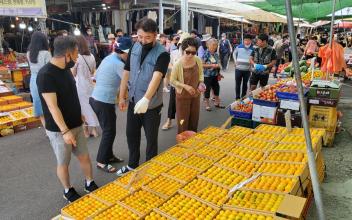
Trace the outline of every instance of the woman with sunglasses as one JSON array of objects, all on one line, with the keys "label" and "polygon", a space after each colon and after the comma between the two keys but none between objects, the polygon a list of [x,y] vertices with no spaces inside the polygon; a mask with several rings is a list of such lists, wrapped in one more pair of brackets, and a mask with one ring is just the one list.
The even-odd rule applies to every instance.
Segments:
[{"label": "woman with sunglasses", "polygon": [[200,93],[204,92],[205,90],[203,71],[202,60],[196,56],[197,51],[198,47],[198,43],[196,39],[189,37],[182,41],[181,47],[183,52],[181,57],[176,63],[173,67],[171,74],[170,80],[172,85],[176,88],[176,112],[178,128],[178,133],[182,133],[184,131],[189,130],[197,132],[200,108]]}]

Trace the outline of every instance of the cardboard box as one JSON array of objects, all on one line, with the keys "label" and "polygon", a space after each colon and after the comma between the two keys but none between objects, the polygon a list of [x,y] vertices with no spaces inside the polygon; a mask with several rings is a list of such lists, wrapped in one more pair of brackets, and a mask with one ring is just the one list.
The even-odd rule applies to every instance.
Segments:
[{"label": "cardboard box", "polygon": [[[291,111],[291,126],[294,127],[302,127],[302,120],[301,113],[298,111]],[[285,115],[285,114],[288,110],[279,108],[277,112],[277,125],[282,126],[286,126]]]},{"label": "cardboard box", "polygon": [[338,99],[340,96],[341,91],[341,87],[337,89],[329,88],[325,88],[311,87],[309,91],[308,96],[310,98],[323,98],[334,99]]},{"label": "cardboard box", "polygon": [[337,109],[334,107],[316,106],[314,105],[310,107],[309,120],[310,126],[313,127],[320,128],[324,128],[328,131],[335,131],[337,124]]},{"label": "cardboard box", "polygon": [[254,121],[266,123],[271,124],[276,124],[276,117],[277,107],[271,107],[258,105],[254,104],[253,106],[253,110],[252,119]]},{"label": "cardboard box", "polygon": [[285,109],[299,111],[300,109],[300,105],[299,101],[291,100],[280,100],[280,107],[281,109]]},{"label": "cardboard box", "polygon": [[277,211],[276,210],[276,215],[279,217],[287,218],[292,219],[301,219],[305,205],[306,205],[307,200],[306,198],[298,197],[299,196],[286,195],[280,205]]},{"label": "cardboard box", "polygon": [[338,105],[339,99],[335,99],[319,98],[310,98],[308,103],[311,105],[315,105],[331,107],[336,107]]}]

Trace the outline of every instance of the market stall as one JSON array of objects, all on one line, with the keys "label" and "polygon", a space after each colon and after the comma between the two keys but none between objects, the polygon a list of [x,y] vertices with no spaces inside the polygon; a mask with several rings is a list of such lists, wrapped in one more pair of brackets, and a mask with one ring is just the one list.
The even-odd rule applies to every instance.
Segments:
[{"label": "market stall", "polygon": [[[312,191],[308,168],[303,132],[302,128],[295,128],[290,131],[282,127],[270,125],[260,125],[255,130],[237,126],[227,129],[208,127],[194,136],[170,148],[150,161],[110,183],[72,203],[62,208],[61,213],[61,219],[247,219],[300,219],[304,219],[312,199]],[[324,129],[311,129],[313,143],[321,181],[324,179],[324,162],[321,151],[322,141],[326,134]]]}]

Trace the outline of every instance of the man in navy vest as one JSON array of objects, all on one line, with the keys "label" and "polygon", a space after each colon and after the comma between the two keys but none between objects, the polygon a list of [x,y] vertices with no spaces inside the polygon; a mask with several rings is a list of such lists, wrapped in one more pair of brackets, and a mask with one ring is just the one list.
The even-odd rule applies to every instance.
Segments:
[{"label": "man in navy vest", "polygon": [[[119,102],[119,107],[121,111],[127,110],[127,123],[126,132],[129,151],[129,162],[127,166],[123,166],[116,174],[120,176],[134,169],[139,166],[140,154],[141,129],[143,126],[145,133],[147,142],[146,153],[146,159],[147,161],[157,155],[158,151],[158,134],[161,117],[161,111],[163,103],[163,85],[162,81],[166,74],[170,60],[170,55],[166,52],[164,47],[157,42],[157,23],[150,19],[141,19],[136,25],[138,40],[130,49],[128,58],[125,65],[123,76],[120,87]],[[124,99],[127,97],[127,89],[128,91],[128,100]]]}]

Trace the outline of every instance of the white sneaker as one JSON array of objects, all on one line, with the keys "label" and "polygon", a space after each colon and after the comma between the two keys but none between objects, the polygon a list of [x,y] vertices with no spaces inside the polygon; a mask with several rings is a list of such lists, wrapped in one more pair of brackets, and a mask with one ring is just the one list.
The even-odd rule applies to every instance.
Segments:
[{"label": "white sneaker", "polygon": [[120,177],[124,175],[126,173],[133,170],[134,169],[130,168],[127,164],[126,166],[121,167],[121,169],[119,169],[116,173],[116,175]]},{"label": "white sneaker", "polygon": [[163,89],[163,92],[168,93],[171,91],[167,88],[165,86]]}]

